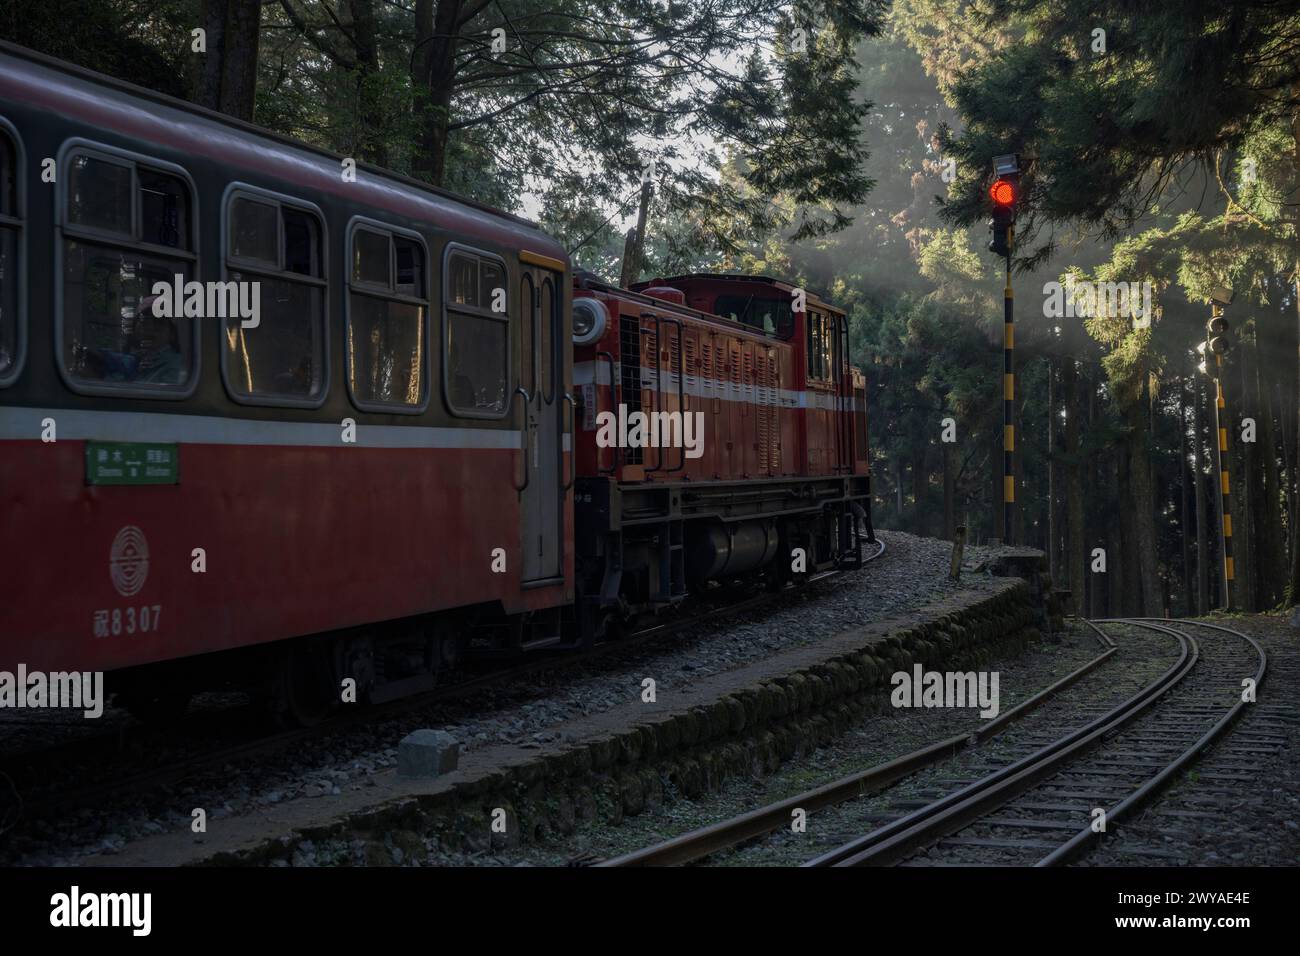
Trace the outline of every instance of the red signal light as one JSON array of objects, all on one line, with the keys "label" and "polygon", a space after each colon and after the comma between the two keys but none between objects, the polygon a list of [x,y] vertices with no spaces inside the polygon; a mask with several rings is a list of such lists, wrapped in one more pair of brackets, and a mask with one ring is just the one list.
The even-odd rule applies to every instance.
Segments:
[{"label": "red signal light", "polygon": [[1005,180],[998,180],[991,185],[990,190],[990,196],[995,204],[1001,206],[1009,206],[1015,201],[1015,190],[1012,184]]}]

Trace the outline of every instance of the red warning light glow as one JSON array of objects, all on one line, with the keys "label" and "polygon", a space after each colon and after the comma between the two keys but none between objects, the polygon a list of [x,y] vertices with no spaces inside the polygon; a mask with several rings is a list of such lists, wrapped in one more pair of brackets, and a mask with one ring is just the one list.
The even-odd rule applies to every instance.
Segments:
[{"label": "red warning light glow", "polygon": [[990,191],[990,195],[994,203],[1001,206],[1007,206],[1012,204],[1015,197],[1015,191],[1012,184],[1004,180],[998,180],[992,184]]}]

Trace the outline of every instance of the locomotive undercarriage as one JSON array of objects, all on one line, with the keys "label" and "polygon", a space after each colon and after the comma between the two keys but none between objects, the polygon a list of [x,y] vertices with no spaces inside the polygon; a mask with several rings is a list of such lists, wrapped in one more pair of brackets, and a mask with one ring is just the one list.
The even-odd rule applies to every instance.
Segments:
[{"label": "locomotive undercarriage", "polygon": [[459,610],[296,638],[267,645],[208,654],[108,674],[108,686],[116,702],[143,720],[163,722],[181,717],[193,695],[209,690],[236,690],[248,692],[260,708],[278,722],[291,725],[314,724],[346,699],[378,703],[433,688],[456,667],[472,646],[477,623],[489,622],[493,636],[505,629],[523,630],[526,622],[510,621],[495,607]]},{"label": "locomotive undercarriage", "polygon": [[851,567],[861,562],[860,531],[872,536],[868,510],[869,477],[836,476],[824,478],[737,482],[621,484],[605,479],[579,479],[576,488],[580,505],[576,530],[577,623],[580,644],[608,638],[633,618],[677,605],[687,596],[730,581],[762,579],[769,588],[778,588],[793,579],[838,567]]}]

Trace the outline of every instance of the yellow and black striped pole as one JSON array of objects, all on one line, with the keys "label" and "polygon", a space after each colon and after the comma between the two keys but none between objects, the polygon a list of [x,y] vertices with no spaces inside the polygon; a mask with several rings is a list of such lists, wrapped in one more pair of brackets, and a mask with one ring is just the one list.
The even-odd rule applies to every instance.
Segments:
[{"label": "yellow and black striped pole", "polygon": [[[1006,259],[1006,288],[1002,297],[1002,525],[1002,541],[1009,545],[1014,538],[1015,516],[1015,323],[1011,293],[1011,256],[1009,251]],[[1006,245],[1009,250],[1014,237],[1013,228],[1006,229]]]},{"label": "yellow and black striped pole", "polygon": [[1003,495],[1004,501],[1004,543],[1009,544],[1013,542],[1014,535],[1015,485],[1014,461],[1015,441],[1014,408],[1015,392],[1013,296],[1011,281],[1011,262],[1010,251],[1013,239],[1013,228],[1008,226],[1008,254],[1006,258],[1006,280],[1004,293],[1004,445]]},{"label": "yellow and black striped pole", "polygon": [[1228,437],[1227,416],[1222,371],[1223,363],[1221,354],[1216,352],[1214,357],[1215,363],[1216,403],[1215,418],[1218,437],[1218,462],[1220,477],[1221,505],[1223,608],[1230,611],[1233,606],[1234,561],[1230,491],[1230,472],[1228,452]]}]

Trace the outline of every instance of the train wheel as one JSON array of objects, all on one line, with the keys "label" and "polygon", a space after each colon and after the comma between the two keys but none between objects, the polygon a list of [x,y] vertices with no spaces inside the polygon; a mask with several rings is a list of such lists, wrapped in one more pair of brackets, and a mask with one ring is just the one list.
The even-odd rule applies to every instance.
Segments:
[{"label": "train wheel", "polygon": [[311,726],[325,719],[340,701],[340,687],[335,678],[332,649],[330,642],[309,642],[299,644],[287,650],[279,659],[269,705],[276,722],[289,726]]},{"label": "train wheel", "polygon": [[600,640],[607,641],[618,641],[628,634],[628,616],[618,609],[608,611],[604,614],[598,635]]}]

